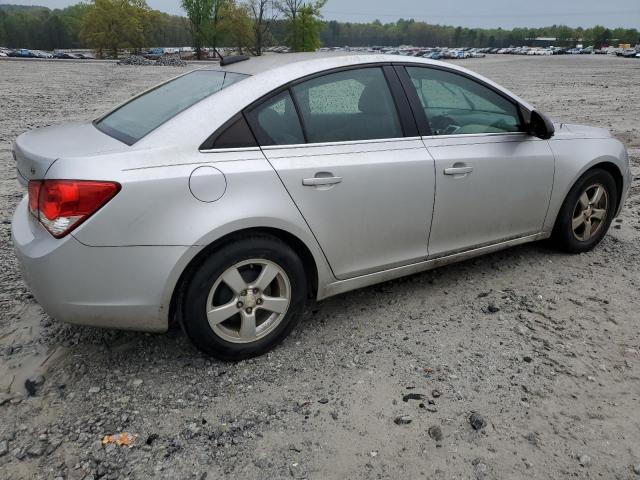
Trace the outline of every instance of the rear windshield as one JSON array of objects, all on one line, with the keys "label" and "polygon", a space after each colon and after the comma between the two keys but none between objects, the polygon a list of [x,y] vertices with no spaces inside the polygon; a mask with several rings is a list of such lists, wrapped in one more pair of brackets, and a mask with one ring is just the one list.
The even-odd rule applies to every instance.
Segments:
[{"label": "rear windshield", "polygon": [[242,74],[228,72],[208,70],[199,70],[187,74],[170,81],[130,101],[104,117],[95,122],[96,127],[105,133],[129,145],[133,144],[171,118],[203,99],[249,76]]}]

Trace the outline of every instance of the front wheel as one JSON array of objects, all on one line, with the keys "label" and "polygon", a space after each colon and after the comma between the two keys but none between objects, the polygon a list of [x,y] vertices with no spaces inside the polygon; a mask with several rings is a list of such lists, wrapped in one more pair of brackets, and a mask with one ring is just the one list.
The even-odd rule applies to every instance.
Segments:
[{"label": "front wheel", "polygon": [[560,249],[572,253],[579,253],[591,250],[600,242],[606,233],[613,219],[617,206],[617,190],[615,181],[609,172],[601,169],[593,169],[585,173],[572,188],[566,198],[559,212],[553,232],[552,238]]},{"label": "front wheel", "polygon": [[213,252],[200,266],[191,279],[184,298],[182,323],[185,331],[195,346],[205,353],[223,360],[240,360],[262,354],[271,349],[290,333],[301,317],[306,295],[306,279],[302,262],[291,247],[278,239],[267,235],[258,235],[240,239],[228,244]]}]

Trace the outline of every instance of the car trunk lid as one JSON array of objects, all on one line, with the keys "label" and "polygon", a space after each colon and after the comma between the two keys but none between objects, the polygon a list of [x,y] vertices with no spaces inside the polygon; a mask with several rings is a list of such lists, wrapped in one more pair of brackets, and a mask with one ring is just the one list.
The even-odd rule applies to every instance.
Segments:
[{"label": "car trunk lid", "polygon": [[18,181],[23,185],[27,185],[29,180],[38,179],[43,179],[51,166],[56,160],[67,157],[88,156],[109,152],[120,151],[131,148],[121,142],[101,132],[92,123],[70,123],[61,125],[41,128],[24,133],[17,138],[14,144],[13,150],[16,163]]}]

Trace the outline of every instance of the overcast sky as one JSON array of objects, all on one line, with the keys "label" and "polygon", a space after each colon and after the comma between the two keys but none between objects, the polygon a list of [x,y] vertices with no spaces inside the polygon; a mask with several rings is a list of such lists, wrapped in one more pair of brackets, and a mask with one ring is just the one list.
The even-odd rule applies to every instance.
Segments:
[{"label": "overcast sky", "polygon": [[[609,27],[621,26],[632,28],[640,28],[640,0],[532,0],[528,1],[516,0],[385,0],[329,0],[323,10],[324,18],[344,21],[365,22],[377,19],[383,22],[391,22],[401,18],[412,18],[433,23],[474,27],[496,27],[511,28],[517,26],[545,26],[555,24],[566,24],[570,26],[592,26],[599,23]],[[46,6],[50,8],[61,8],[78,2],[78,0],[0,0],[0,4],[7,3]],[[146,0],[151,7],[173,14],[185,14],[180,7],[180,0]]]}]

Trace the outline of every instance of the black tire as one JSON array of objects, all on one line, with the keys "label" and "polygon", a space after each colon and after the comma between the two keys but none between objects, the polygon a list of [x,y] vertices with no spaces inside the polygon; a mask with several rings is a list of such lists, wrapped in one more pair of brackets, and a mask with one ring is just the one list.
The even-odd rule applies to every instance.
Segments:
[{"label": "black tire", "polygon": [[[557,216],[552,235],[552,242],[558,249],[570,253],[580,253],[590,251],[602,240],[608,230],[617,209],[617,189],[615,181],[610,173],[602,169],[594,168],[581,176],[569,192]],[[592,235],[587,240],[578,238],[573,229],[572,223],[577,214],[580,207],[578,203],[585,190],[594,185],[603,186],[607,196],[606,215]],[[581,227],[584,231],[585,226]]]},{"label": "black tire", "polygon": [[[277,238],[266,234],[258,234],[241,238],[226,244],[215,250],[201,263],[193,274],[187,286],[182,307],[182,326],[192,343],[205,354],[227,361],[236,361],[260,355],[272,349],[286,337],[298,323],[302,315],[307,292],[307,284],[303,263],[291,247]],[[263,259],[274,263],[286,273],[289,286],[289,306],[277,326],[265,336],[249,343],[234,343],[217,334],[209,323],[207,316],[209,294],[218,279],[231,267],[249,259]],[[254,307],[256,316],[260,307]],[[243,277],[247,277],[247,272],[243,272]]]}]

